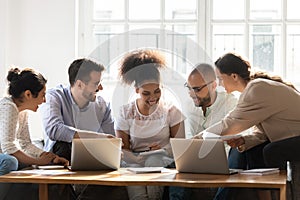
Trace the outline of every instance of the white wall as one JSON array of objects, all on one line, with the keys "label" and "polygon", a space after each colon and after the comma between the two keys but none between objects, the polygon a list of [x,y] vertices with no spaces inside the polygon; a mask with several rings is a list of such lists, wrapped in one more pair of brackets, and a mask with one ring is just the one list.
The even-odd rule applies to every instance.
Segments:
[{"label": "white wall", "polygon": [[4,92],[6,87],[2,86],[7,84],[5,81],[7,71],[11,65],[15,65],[21,68],[26,67],[34,68],[41,72],[45,75],[48,80],[47,88],[52,87],[60,83],[68,83],[67,69],[69,65],[75,58],[76,53],[75,48],[75,0],[4,0],[0,0],[0,91],[1,97]]},{"label": "white wall", "polygon": [[6,28],[6,16],[7,8],[6,10],[7,4],[7,0],[0,0],[0,95],[1,97],[5,89],[4,79],[6,71],[5,68],[5,48],[6,44],[5,42],[6,34],[5,34],[7,29]]},{"label": "white wall", "polygon": [[7,59],[5,65],[6,69],[10,65],[16,65],[22,67],[33,67],[42,72],[49,79],[49,85],[56,85],[56,83],[67,80],[67,68],[69,64],[75,57],[75,0],[42,0],[7,0],[8,4],[7,21],[7,42],[5,51]]}]

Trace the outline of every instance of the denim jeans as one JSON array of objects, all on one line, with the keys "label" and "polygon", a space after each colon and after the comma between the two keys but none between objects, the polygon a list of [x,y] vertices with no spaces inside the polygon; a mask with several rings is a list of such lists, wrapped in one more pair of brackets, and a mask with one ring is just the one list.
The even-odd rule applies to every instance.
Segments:
[{"label": "denim jeans", "polygon": [[18,161],[15,157],[5,154],[0,154],[0,175],[3,175],[9,173],[10,171],[14,171],[17,170],[18,166]]},{"label": "denim jeans", "polygon": [[228,161],[229,168],[234,169],[245,169],[247,168],[247,164],[246,153],[243,153],[239,152],[236,148],[232,148],[229,150]]},{"label": "denim jeans", "polygon": [[[3,175],[9,173],[10,171],[14,171],[18,169],[18,161],[15,157],[5,154],[0,154],[0,175]],[[8,190],[10,189],[12,184],[8,183],[0,183],[0,199],[4,199],[4,198],[7,194]]]}]

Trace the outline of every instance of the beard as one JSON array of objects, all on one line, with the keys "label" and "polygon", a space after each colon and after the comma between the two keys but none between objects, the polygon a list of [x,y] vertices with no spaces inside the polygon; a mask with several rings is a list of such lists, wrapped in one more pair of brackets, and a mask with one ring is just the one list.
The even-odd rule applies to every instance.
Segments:
[{"label": "beard", "polygon": [[95,92],[88,92],[84,91],[82,95],[90,102],[94,102],[96,100],[96,96]]},{"label": "beard", "polygon": [[197,100],[196,103],[194,99],[194,102],[195,106],[198,107],[206,106],[210,104],[211,102],[211,97],[209,93],[208,91],[208,93],[205,97],[201,98],[200,99],[197,95],[195,98]]}]

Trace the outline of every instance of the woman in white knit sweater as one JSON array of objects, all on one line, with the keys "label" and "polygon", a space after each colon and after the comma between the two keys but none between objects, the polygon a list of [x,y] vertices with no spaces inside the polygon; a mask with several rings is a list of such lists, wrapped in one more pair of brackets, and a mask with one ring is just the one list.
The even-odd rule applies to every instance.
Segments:
[{"label": "woman in white knit sweater", "polygon": [[11,155],[17,158],[19,165],[23,166],[34,165],[44,165],[52,163],[57,163],[65,165],[69,165],[66,159],[59,157],[52,153],[43,151],[31,143],[28,125],[28,121],[27,110],[37,111],[39,105],[45,102],[46,79],[40,74],[31,69],[25,69],[21,71],[17,68],[9,70],[7,78],[9,85],[8,92],[10,96],[0,99],[0,111],[1,115],[0,120],[0,142],[1,146],[0,151],[2,153]]},{"label": "woman in white knit sweater", "polygon": [[[12,163],[15,169],[33,165],[46,165],[52,163],[65,165],[69,164],[67,160],[52,153],[43,151],[31,143],[28,125],[27,109],[35,112],[38,109],[39,105],[45,102],[46,79],[41,74],[36,72],[32,69],[25,69],[21,71],[17,68],[13,68],[8,71],[7,79],[9,84],[8,91],[9,96],[0,99],[0,152],[3,155],[10,156],[16,160]],[[37,194],[37,188],[28,184],[11,184],[6,183],[0,185],[0,199],[23,199],[24,196],[29,199],[36,199]],[[61,195],[60,192],[56,192],[53,196],[51,192],[50,197],[55,199]],[[57,191],[57,186],[50,186],[51,190],[55,189]]]}]

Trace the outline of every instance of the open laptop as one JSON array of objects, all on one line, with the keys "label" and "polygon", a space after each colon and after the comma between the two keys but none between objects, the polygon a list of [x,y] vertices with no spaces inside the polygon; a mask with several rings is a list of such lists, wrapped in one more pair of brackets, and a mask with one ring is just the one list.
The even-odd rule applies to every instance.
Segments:
[{"label": "open laptop", "polygon": [[69,169],[73,171],[76,170],[93,170],[97,171],[102,170],[115,170],[120,168],[122,142],[120,138],[88,138],[84,139],[73,139],[72,143],[71,160],[71,165]]},{"label": "open laptop", "polygon": [[209,139],[205,140],[199,139],[188,139],[170,138],[171,145],[174,156],[176,168],[178,172],[198,173],[221,174],[231,174],[239,172],[233,169],[229,170],[227,156],[225,150],[224,142],[219,139]]}]

